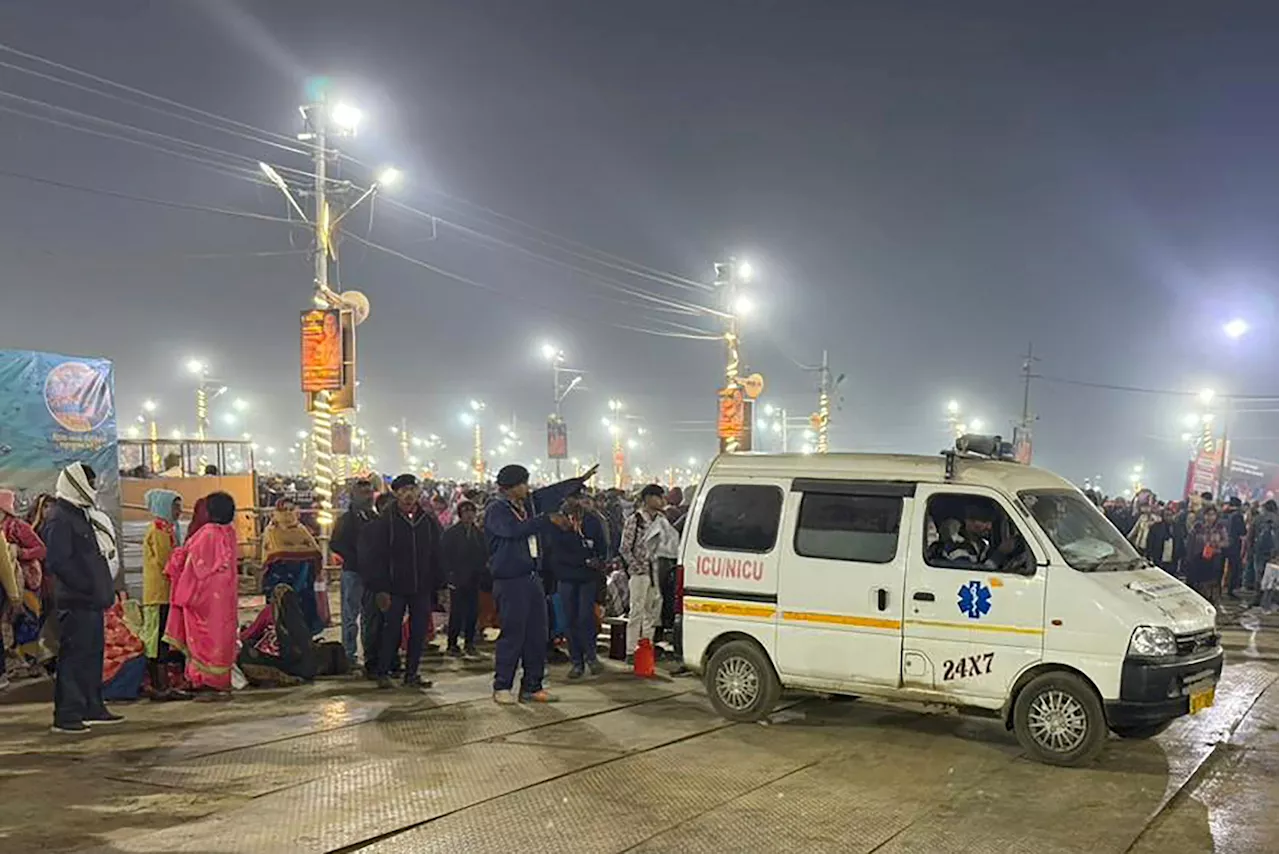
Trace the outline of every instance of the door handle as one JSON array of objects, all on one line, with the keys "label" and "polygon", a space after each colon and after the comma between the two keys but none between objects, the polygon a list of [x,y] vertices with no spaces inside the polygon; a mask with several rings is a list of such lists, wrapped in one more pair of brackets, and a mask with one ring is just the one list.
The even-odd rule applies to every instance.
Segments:
[{"label": "door handle", "polygon": [[924,601],[931,602],[935,601],[935,597],[932,592],[922,591],[918,591],[913,594],[913,599],[916,601]]},{"label": "door handle", "polygon": [[877,591],[877,606],[880,611],[885,611],[888,606],[888,591],[884,588],[879,588]]}]

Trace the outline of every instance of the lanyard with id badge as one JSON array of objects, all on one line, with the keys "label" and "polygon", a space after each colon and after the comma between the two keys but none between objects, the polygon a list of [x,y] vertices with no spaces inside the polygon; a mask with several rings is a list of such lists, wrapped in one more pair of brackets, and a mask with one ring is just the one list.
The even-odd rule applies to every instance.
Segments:
[{"label": "lanyard with id badge", "polygon": [[[516,502],[508,501],[514,515],[519,522],[527,521],[528,513],[522,503],[518,504]],[[528,549],[531,559],[536,561],[539,556],[538,540],[536,535],[530,535],[528,538]]]}]

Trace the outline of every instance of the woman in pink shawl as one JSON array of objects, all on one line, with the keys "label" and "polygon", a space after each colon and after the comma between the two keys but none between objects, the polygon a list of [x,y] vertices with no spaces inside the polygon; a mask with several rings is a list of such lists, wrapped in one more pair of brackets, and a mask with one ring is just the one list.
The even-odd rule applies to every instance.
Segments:
[{"label": "woman in pink shawl", "polygon": [[216,492],[207,497],[208,522],[172,553],[165,570],[171,581],[171,604],[164,635],[164,641],[182,652],[186,658],[185,675],[188,682],[206,699],[229,697],[232,669],[236,655],[238,593],[237,584],[237,535],[234,525],[235,501],[228,493]]}]

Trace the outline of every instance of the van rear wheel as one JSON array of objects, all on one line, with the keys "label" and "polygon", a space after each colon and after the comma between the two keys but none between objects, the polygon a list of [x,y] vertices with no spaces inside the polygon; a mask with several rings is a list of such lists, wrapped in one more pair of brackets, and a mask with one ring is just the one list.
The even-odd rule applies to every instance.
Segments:
[{"label": "van rear wheel", "polygon": [[1102,704],[1089,684],[1077,675],[1065,672],[1049,672],[1035,678],[1025,686],[1016,699],[1013,718],[1015,734],[1023,748],[1037,760],[1049,764],[1064,766],[1085,765],[1099,754],[1106,740],[1108,729]]},{"label": "van rear wheel", "polygon": [[720,715],[730,720],[745,722],[760,721],[772,711],[780,696],[781,686],[767,655],[756,645],[748,641],[736,640],[723,645],[712,655],[706,671],[705,682],[712,705]]}]

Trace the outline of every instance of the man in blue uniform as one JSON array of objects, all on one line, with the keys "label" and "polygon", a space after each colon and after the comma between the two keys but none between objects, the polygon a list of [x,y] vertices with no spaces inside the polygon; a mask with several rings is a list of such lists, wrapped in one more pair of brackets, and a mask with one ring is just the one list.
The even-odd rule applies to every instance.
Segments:
[{"label": "man in blue uniform", "polygon": [[500,470],[496,480],[501,495],[485,508],[484,524],[493,581],[493,594],[499,613],[501,632],[495,651],[494,701],[505,706],[518,702],[512,692],[517,666],[523,664],[519,699],[525,702],[547,703],[555,700],[543,687],[548,632],[545,595],[538,571],[539,546],[538,537],[556,528],[569,529],[573,524],[557,511],[564,499],[582,489],[584,483],[594,476],[597,467],[593,467],[583,475],[530,492],[528,470],[518,465],[507,465]]}]

